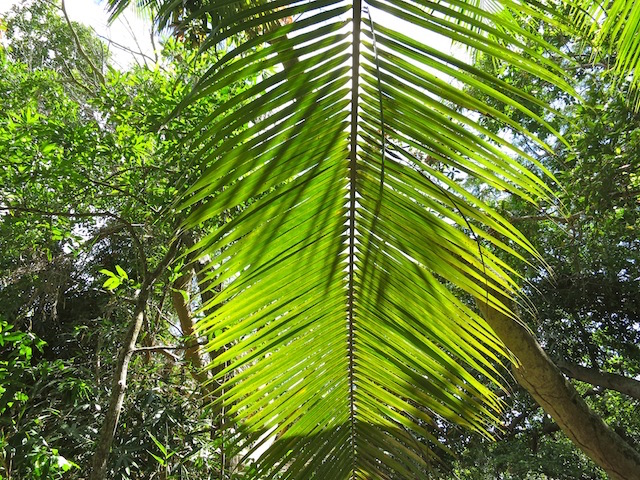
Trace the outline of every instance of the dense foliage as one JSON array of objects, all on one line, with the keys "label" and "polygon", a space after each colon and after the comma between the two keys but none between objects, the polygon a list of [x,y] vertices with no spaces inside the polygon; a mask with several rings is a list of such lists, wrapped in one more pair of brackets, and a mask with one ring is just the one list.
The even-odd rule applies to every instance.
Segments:
[{"label": "dense foliage", "polygon": [[[131,301],[140,285],[143,269],[152,268],[165,253],[174,235],[176,219],[166,214],[186,176],[182,170],[192,162],[188,145],[176,159],[174,146],[191,127],[216,106],[216,95],[192,105],[180,118],[160,126],[198,76],[213,61],[168,38],[164,45],[161,62],[155,69],[137,68],[124,72],[110,68],[107,54],[96,56],[91,52],[106,52],[106,48],[82,25],[75,24],[84,51],[90,53],[104,75],[104,83],[97,79],[74,43],[59,10],[47,2],[30,2],[10,12],[6,20],[6,48],[0,50],[0,96],[4,110],[0,123],[0,269],[3,330],[3,377],[1,459],[0,475],[9,478],[53,478],[86,475],[110,390],[115,358],[132,314]],[[110,478],[151,478],[161,472],[198,478],[219,469],[215,416],[204,407],[191,367],[183,362],[181,345],[195,340],[183,336],[169,297],[184,260],[162,271],[150,297],[142,345],[168,345],[170,349],[135,354],[121,426],[113,449]],[[227,94],[244,86],[232,86]]]}]

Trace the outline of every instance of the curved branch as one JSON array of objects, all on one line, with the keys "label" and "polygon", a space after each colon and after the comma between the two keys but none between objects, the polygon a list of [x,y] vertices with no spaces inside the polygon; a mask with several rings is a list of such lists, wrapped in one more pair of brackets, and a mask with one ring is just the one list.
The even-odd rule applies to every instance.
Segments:
[{"label": "curved branch", "polygon": [[208,372],[205,368],[205,362],[202,357],[197,339],[197,333],[195,329],[195,325],[190,306],[189,295],[189,287],[193,277],[193,271],[190,264],[183,269],[184,273],[179,278],[174,281],[171,293],[171,300],[179,320],[183,336],[193,340],[185,349],[185,359],[191,367],[191,373],[195,380],[205,389],[206,393],[210,393],[207,381],[209,378]]},{"label": "curved branch", "polygon": [[90,58],[86,53],[83,48],[80,40],[74,28],[66,10],[65,4],[65,0],[62,0],[61,5],[61,9],[68,25],[75,43],[78,49],[78,52],[89,65],[96,76],[99,80],[102,85],[106,85],[106,80],[103,74],[96,66]]}]

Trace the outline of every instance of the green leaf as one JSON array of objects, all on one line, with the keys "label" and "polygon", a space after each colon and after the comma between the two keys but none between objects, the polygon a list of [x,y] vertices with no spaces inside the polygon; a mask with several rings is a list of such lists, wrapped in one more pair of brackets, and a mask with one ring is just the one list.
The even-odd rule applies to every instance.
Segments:
[{"label": "green leaf", "polygon": [[152,440],[160,450],[166,458],[167,454],[167,450],[165,446],[151,433],[149,431],[148,433]]},{"label": "green leaf", "polygon": [[129,278],[126,272],[118,265],[115,266],[116,271],[120,277],[121,279],[126,280]]},{"label": "green leaf", "polygon": [[55,144],[46,144],[41,148],[41,152],[45,155],[49,154],[57,148],[57,145]]},{"label": "green leaf", "polygon": [[146,451],[157,461],[159,465],[164,466],[166,462],[165,459],[157,455],[156,455],[148,450]]},{"label": "green leaf", "polygon": [[119,278],[115,277],[110,277],[112,278],[108,278],[103,284],[103,287],[111,291],[117,288],[121,283]]},{"label": "green leaf", "polygon": [[119,278],[114,273],[106,269],[102,269],[98,272],[101,273],[113,278]]}]

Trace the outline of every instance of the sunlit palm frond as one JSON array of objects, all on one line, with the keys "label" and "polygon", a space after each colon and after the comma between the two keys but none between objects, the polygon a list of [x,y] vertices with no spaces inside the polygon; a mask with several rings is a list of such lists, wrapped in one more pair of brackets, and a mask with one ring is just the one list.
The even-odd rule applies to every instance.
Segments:
[{"label": "sunlit palm frond", "polygon": [[273,442],[258,464],[263,479],[278,470],[287,478],[421,478],[444,447],[438,433],[443,421],[451,421],[486,434],[500,411],[500,401],[486,380],[501,385],[499,365],[507,352],[480,316],[452,292],[457,292],[509,312],[491,291],[515,297],[518,276],[496,253],[537,255],[522,235],[464,184],[472,178],[491,188],[533,201],[550,195],[547,184],[514,157],[545,174],[542,165],[481,125],[481,116],[491,116],[523,134],[532,136],[496,109],[466,94],[467,85],[545,124],[527,105],[545,106],[540,100],[473,67],[463,54],[449,52],[451,39],[570,91],[561,71],[542,52],[552,47],[517,25],[511,16],[457,0],[430,2],[383,0],[349,3],[334,1],[211,2],[210,15],[233,4],[242,6],[226,13],[207,42],[212,46],[241,32],[253,32],[221,59],[197,85],[192,98],[217,92],[258,74],[258,83],[225,102],[189,136],[199,149],[202,175],[185,194],[182,208],[195,207],[184,226],[188,228],[239,210],[229,222],[222,222],[195,248],[212,259],[208,275],[224,288],[202,309],[208,313],[199,328],[211,338],[207,349],[217,352],[218,400],[239,424],[228,431],[238,452]]},{"label": "sunlit palm frond", "polygon": [[153,13],[158,11],[162,3],[161,0],[107,0],[107,10],[109,14],[109,21],[112,22],[126,10],[131,5],[135,11],[144,14]]},{"label": "sunlit palm frond", "polygon": [[570,8],[572,15],[575,19],[575,32],[593,45],[595,54],[607,54],[612,61],[611,66],[619,81],[628,80],[635,94],[635,106],[640,108],[640,99],[638,88],[640,84],[640,36],[638,30],[640,23],[640,3],[634,0],[614,0],[606,3],[599,0],[566,0],[565,4]]}]

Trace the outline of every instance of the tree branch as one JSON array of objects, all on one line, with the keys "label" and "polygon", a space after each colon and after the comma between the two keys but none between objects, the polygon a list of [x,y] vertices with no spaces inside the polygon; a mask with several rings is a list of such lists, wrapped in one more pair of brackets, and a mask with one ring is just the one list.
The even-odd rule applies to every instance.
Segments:
[{"label": "tree branch", "polygon": [[172,347],[166,346],[152,346],[148,347],[139,347],[133,350],[133,354],[142,352],[151,353],[157,352],[165,356],[170,359],[174,363],[180,361],[180,357],[174,354],[169,351]]},{"label": "tree branch", "polygon": [[510,217],[509,221],[513,224],[530,221],[553,221],[557,223],[567,224],[580,217],[581,215],[580,213],[576,213],[568,216],[567,217],[550,215],[546,214],[534,215],[529,215],[514,217]]},{"label": "tree branch", "polygon": [[[96,36],[117,48],[132,54],[133,55],[138,55],[144,58],[148,59],[157,63],[157,59],[155,60],[151,57],[143,52],[134,50],[111,39],[105,36],[99,34],[93,30]],[[162,70],[166,71],[165,69]]]},{"label": "tree branch", "polygon": [[78,51],[83,58],[89,65],[96,76],[99,80],[102,85],[106,85],[106,80],[102,72],[98,69],[84,50],[81,44],[81,42],[74,28],[66,10],[65,4],[65,0],[61,0],[61,9],[75,42],[78,49]]},{"label": "tree branch", "polygon": [[[197,339],[197,334],[190,306],[189,295],[190,286],[193,276],[193,266],[189,263],[184,266],[182,275],[174,281],[173,287],[171,293],[172,304],[179,320],[183,336],[187,338]],[[197,341],[196,343],[185,349],[185,359],[191,367],[190,373],[199,384],[205,385],[209,377],[208,371],[204,370],[205,362],[201,355]]]},{"label": "tree branch", "polygon": [[155,345],[151,346],[139,347],[135,348],[134,353],[145,352],[151,352],[161,350],[185,350],[199,346],[206,345],[206,342],[193,342],[188,344],[180,345]]},{"label": "tree branch", "polygon": [[501,311],[483,302],[477,302],[487,322],[508,348],[520,361],[512,367],[515,378],[532,396],[577,446],[597,464],[602,467],[613,480],[640,480],[640,454],[588,407],[582,398],[547,355],[529,330],[523,325]]},{"label": "tree branch", "polygon": [[59,211],[48,211],[36,208],[20,206],[12,206],[0,206],[0,211],[11,211],[37,214],[45,216],[55,216],[75,218],[100,217],[109,217],[119,219],[119,218],[115,213],[101,211],[99,212],[76,212],[78,213]]},{"label": "tree branch", "polygon": [[68,65],[64,58],[62,58],[62,61],[65,68],[70,78],[74,84],[82,89],[89,95],[93,96],[94,92],[88,87],[86,85],[76,78],[71,69]]},{"label": "tree branch", "polygon": [[174,259],[182,241],[182,237],[177,237],[171,244],[168,250],[153,272],[145,276],[138,294],[133,319],[126,334],[117,358],[109,404],[97,441],[97,446],[92,461],[92,468],[89,478],[91,480],[104,480],[106,476],[108,458],[118,424],[125,396],[128,368],[132,355],[137,351],[136,343],[144,321],[145,311],[149,297],[156,281],[165,270],[169,263]]},{"label": "tree branch", "polygon": [[595,368],[589,368],[563,361],[558,361],[556,364],[564,374],[571,378],[610,390],[614,390],[627,395],[635,399],[640,400],[640,381],[617,374],[601,371]]},{"label": "tree branch", "polygon": [[19,206],[0,206],[0,211],[8,211],[29,213],[46,216],[55,216],[71,218],[109,217],[119,221],[123,229],[127,230],[138,252],[138,258],[143,278],[147,275],[148,268],[144,248],[139,238],[134,229],[134,225],[128,222],[118,215],[110,212],[78,212],[78,213],[59,211],[47,211],[35,208]]}]

